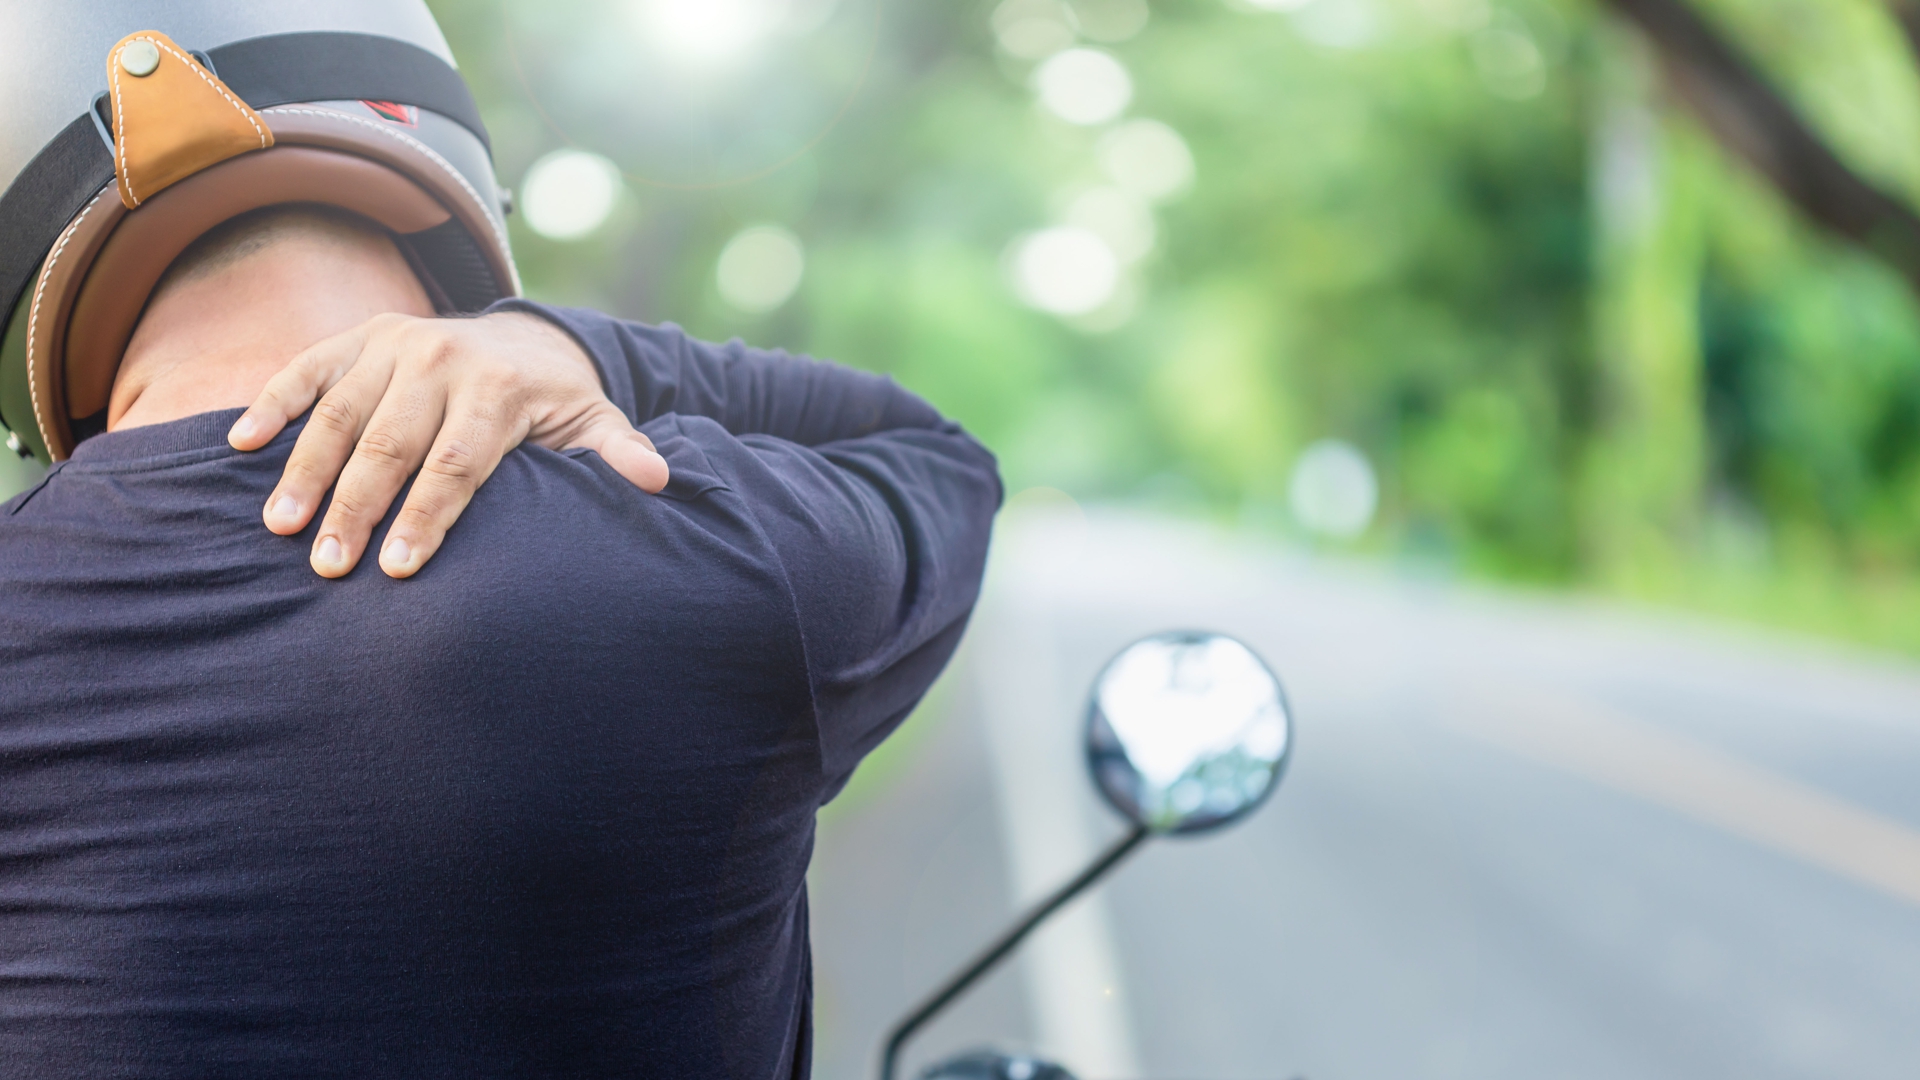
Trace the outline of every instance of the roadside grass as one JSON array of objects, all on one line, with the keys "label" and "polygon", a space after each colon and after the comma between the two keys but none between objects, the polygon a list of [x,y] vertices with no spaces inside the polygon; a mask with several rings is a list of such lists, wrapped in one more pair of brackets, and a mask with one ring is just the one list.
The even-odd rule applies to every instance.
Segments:
[{"label": "roadside grass", "polygon": [[1604,589],[1601,594],[1655,606],[1674,607],[1697,613],[1894,652],[1909,658],[1920,658],[1920,579],[1906,576],[1867,579],[1808,569],[1779,571],[1771,573],[1717,572],[1710,569],[1654,587]]}]

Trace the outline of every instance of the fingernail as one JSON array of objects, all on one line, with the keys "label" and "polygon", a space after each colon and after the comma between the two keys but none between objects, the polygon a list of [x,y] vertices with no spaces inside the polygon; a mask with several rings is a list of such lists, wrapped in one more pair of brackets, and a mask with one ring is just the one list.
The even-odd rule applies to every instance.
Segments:
[{"label": "fingernail", "polygon": [[320,562],[331,565],[339,565],[343,560],[343,549],[336,537],[328,536],[321,539],[316,551],[316,556]]},{"label": "fingernail", "polygon": [[274,517],[291,522],[297,518],[299,508],[297,502],[290,496],[283,496],[274,503],[271,511]]},{"label": "fingernail", "polygon": [[388,542],[384,551],[384,561],[388,564],[395,567],[403,567],[409,562],[411,553],[410,546],[404,538],[394,538]]},{"label": "fingernail", "polygon": [[257,430],[258,424],[251,415],[244,415],[236,423],[230,431],[230,441],[234,441],[251,439]]}]

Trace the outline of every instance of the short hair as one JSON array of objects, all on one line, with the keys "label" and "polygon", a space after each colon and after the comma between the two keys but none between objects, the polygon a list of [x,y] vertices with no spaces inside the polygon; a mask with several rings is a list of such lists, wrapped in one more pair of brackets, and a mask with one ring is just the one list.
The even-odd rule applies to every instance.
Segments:
[{"label": "short hair", "polygon": [[346,244],[375,237],[392,242],[392,234],[380,225],[352,211],[317,203],[298,203],[267,206],[231,218],[199,237],[175,258],[152,292],[156,296],[170,288],[208,277],[282,241],[297,236],[319,236]]}]

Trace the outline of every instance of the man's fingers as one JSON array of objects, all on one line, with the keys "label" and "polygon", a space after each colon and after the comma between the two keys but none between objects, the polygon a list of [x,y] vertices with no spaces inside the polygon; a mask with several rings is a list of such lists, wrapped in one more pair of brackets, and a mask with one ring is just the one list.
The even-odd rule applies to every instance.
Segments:
[{"label": "man's fingers", "polygon": [[615,471],[647,493],[656,494],[665,488],[670,477],[669,467],[663,457],[657,453],[646,436],[637,431],[631,431],[625,435],[610,438],[597,447],[597,451]]},{"label": "man's fingers", "polygon": [[[390,577],[405,578],[418,571],[437,552],[445,536],[465,510],[478,488],[489,478],[507,452],[525,439],[530,424],[524,413],[508,413],[475,403],[447,420],[423,462],[406,501],[382,543],[378,563]],[[649,493],[659,492],[668,481],[668,466],[647,436],[633,428],[623,414],[609,404],[564,449],[583,447],[597,450],[620,475]]]},{"label": "man's fingers", "polygon": [[609,404],[603,409],[599,410],[583,430],[560,449],[588,448],[596,451],[617,472],[636,486],[651,494],[663,490],[669,480],[669,467],[647,436],[634,428],[618,409]]},{"label": "man's fingers", "polygon": [[378,347],[358,355],[358,361],[322,396],[296,442],[283,473],[262,513],[269,530],[281,535],[292,535],[305,528],[357,445],[388,390],[393,370],[391,355]]},{"label": "man's fingers", "polygon": [[287,536],[309,528],[330,487],[333,497],[315,538],[309,561],[322,577],[343,577],[361,561],[375,528],[412,472],[427,465],[387,536],[381,562],[392,577],[410,576],[433,556],[453,523],[508,450],[528,439],[548,447],[593,449],[628,481],[653,494],[668,484],[668,464],[605,396],[591,359],[566,335],[534,316],[498,312],[478,320],[445,322],[385,314],[310,349],[275,376],[230,432],[230,443],[242,451],[265,445],[310,406],[313,412],[262,515],[271,531]]},{"label": "man's fingers", "polygon": [[229,442],[236,450],[251,451],[266,445],[293,418],[306,411],[321,396],[337,384],[352,366],[365,346],[368,330],[365,324],[315,344],[298,355],[270,379],[256,399],[230,429]]},{"label": "man's fingers", "polygon": [[341,577],[352,570],[365,550],[372,531],[410,475],[418,467],[439,430],[445,413],[442,399],[419,390],[403,397],[398,390],[381,402],[356,443],[334,489],[333,497],[317,534],[310,557],[311,566],[323,577]]},{"label": "man's fingers", "polygon": [[508,450],[522,442],[528,425],[524,413],[514,413],[511,418],[497,409],[487,408],[449,417],[424,460],[403,506],[382,543],[378,565],[392,578],[409,578],[436,553],[448,531],[462,514],[479,486],[488,479]]}]

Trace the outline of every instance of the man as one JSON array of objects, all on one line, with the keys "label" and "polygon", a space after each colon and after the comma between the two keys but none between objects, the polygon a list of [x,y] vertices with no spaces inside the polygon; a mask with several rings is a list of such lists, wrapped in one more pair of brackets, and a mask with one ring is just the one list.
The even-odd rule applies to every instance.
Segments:
[{"label": "man", "polygon": [[391,230],[335,209],[276,206],[233,219],[187,248],[147,300],[111,384],[103,433],[75,440],[66,463],[0,510],[0,1070],[28,1077],[806,1076],[810,992],[805,881],[815,811],[910,710],[952,653],[976,595],[999,485],[991,455],[919,400],[878,376],[511,299],[459,327],[472,350],[497,341],[596,368],[610,399],[646,436],[621,473],[596,451],[523,447],[505,456],[430,562],[403,553],[407,581],[367,569],[326,579],[318,501],[291,510],[304,523],[289,537],[267,533],[302,420],[248,454],[227,443],[246,403],[257,436],[291,396],[264,358],[406,332],[439,306]]},{"label": "man", "polygon": [[[511,203],[496,183],[486,127],[430,12],[420,0],[252,0],[174,0],[160,9],[144,0],[0,4],[0,36],[23,44],[0,70],[0,232],[0,416],[9,449],[54,464],[109,423],[109,394],[147,297],[185,246],[226,220],[261,207],[305,202],[332,205],[371,219],[390,232],[437,314],[474,313],[520,290],[504,217]],[[416,573],[504,452],[523,440],[554,449],[593,448],[622,475],[652,491],[664,483],[664,464],[604,395],[590,364],[493,321],[483,332],[462,323],[384,320],[347,330],[294,358],[229,435],[235,448],[256,449],[311,404],[314,412],[263,515],[270,530],[297,533],[328,503],[311,555],[315,572],[334,578],[350,572],[370,547],[372,528],[416,469],[419,475],[381,544],[379,567],[395,578]]]}]

